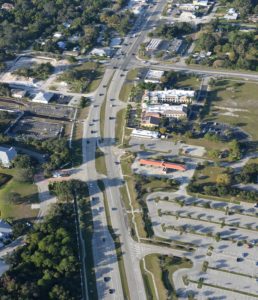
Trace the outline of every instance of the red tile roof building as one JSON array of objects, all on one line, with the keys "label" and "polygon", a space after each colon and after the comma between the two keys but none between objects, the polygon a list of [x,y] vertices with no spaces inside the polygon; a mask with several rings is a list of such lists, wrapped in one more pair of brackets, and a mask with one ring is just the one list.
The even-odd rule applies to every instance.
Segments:
[{"label": "red tile roof building", "polygon": [[148,165],[156,167],[159,167],[167,169],[172,169],[180,171],[186,171],[187,167],[181,164],[173,163],[172,163],[161,161],[152,160],[148,159],[140,159],[139,162],[142,165]]}]

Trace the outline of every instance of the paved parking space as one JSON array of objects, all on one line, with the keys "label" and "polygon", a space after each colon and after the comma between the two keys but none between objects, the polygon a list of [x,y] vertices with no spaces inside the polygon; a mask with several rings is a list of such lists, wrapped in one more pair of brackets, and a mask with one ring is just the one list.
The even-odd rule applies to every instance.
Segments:
[{"label": "paved parking space", "polygon": [[163,153],[168,153],[172,155],[177,155],[179,154],[180,144],[175,144],[174,142],[163,140],[157,139],[159,140],[149,139],[144,139],[133,137],[132,136],[129,143],[130,147],[130,151],[137,152],[141,151],[142,150],[146,150]]},{"label": "paved parking space", "polygon": [[[230,226],[248,227],[253,230],[257,230],[258,228],[257,218],[238,214],[230,215],[226,215],[224,211],[208,209],[202,207],[190,206],[179,207],[181,206],[175,202],[171,201],[158,201],[158,208],[162,210],[162,212],[173,212],[178,214],[182,217],[197,219],[213,222],[219,223],[221,224],[224,220],[224,223]],[[234,228],[237,229],[237,227]]]}]

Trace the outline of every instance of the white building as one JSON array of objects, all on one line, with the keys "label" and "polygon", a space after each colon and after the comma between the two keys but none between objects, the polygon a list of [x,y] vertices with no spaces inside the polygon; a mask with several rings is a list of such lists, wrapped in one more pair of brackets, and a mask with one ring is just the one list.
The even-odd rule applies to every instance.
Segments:
[{"label": "white building", "polygon": [[112,38],[110,43],[110,47],[112,48],[116,48],[120,46],[122,42],[122,39],[118,37],[114,38]]},{"label": "white building", "polygon": [[0,162],[2,166],[6,167],[10,167],[13,160],[17,155],[17,153],[14,147],[7,148],[5,147],[0,147]]},{"label": "white building", "polygon": [[162,41],[161,39],[151,39],[151,40],[147,46],[146,45],[146,50],[149,51],[154,51],[158,49]]},{"label": "white building", "polygon": [[154,139],[158,139],[159,137],[159,133],[155,131],[144,130],[140,129],[133,129],[132,134],[131,132],[131,136],[142,138]]},{"label": "white building", "polygon": [[200,6],[208,7],[206,6],[208,6],[208,2],[210,1],[207,0],[193,0],[193,5]]},{"label": "white building", "polygon": [[62,37],[62,33],[58,32],[57,32],[55,33],[54,33],[53,37],[58,39]]},{"label": "white building", "polygon": [[230,8],[227,13],[228,14],[224,15],[224,18],[228,20],[236,20],[238,18],[238,14],[235,10],[234,8]]},{"label": "white building", "polygon": [[182,11],[194,11],[198,10],[199,7],[193,4],[185,3],[181,4],[180,4],[177,6],[179,10],[180,9]]},{"label": "white building", "polygon": [[110,50],[105,48],[95,48],[89,53],[93,56],[108,57],[110,56]]},{"label": "white building", "polygon": [[147,106],[146,104],[143,104],[143,110],[145,110],[145,112],[149,114],[153,114],[158,113],[168,118],[177,118],[175,119],[183,118],[187,117],[187,105],[173,105],[165,104],[155,105],[151,105]]},{"label": "white building", "polygon": [[189,90],[181,90],[173,89],[171,90],[167,90],[151,91],[145,90],[145,92],[143,96],[143,101],[148,102],[150,102],[150,104],[165,103],[176,103],[180,104],[187,103],[191,103],[195,95],[195,91]]},{"label": "white building", "polygon": [[164,74],[164,71],[158,70],[154,70],[150,69],[147,73],[144,80],[147,84],[148,82],[153,83],[159,83],[161,78]]},{"label": "white building", "polygon": [[42,103],[44,104],[48,104],[51,99],[54,95],[54,94],[49,92],[43,93],[44,92],[39,92],[32,100],[32,102]]}]

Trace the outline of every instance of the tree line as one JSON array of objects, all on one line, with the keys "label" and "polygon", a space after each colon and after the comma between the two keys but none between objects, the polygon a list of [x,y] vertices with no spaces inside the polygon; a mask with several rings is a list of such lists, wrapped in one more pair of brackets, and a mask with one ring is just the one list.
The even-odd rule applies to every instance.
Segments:
[{"label": "tree line", "polygon": [[36,224],[26,238],[26,244],[9,256],[8,261],[10,268],[0,278],[0,298],[3,300],[15,300],[21,299],[34,300],[32,299],[43,300],[47,299],[72,300],[81,299],[80,267],[74,223],[74,211],[71,203],[64,204],[55,204],[43,222]]}]

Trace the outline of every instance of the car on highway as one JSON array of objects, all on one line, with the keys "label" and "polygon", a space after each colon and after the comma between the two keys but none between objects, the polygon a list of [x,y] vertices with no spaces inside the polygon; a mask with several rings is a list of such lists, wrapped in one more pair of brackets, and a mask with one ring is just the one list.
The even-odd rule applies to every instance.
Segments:
[{"label": "car on highway", "polygon": [[111,279],[111,277],[109,277],[105,276],[104,278],[104,282],[109,282]]},{"label": "car on highway", "polygon": [[113,289],[109,289],[109,294],[114,294],[115,292],[115,290]]}]

